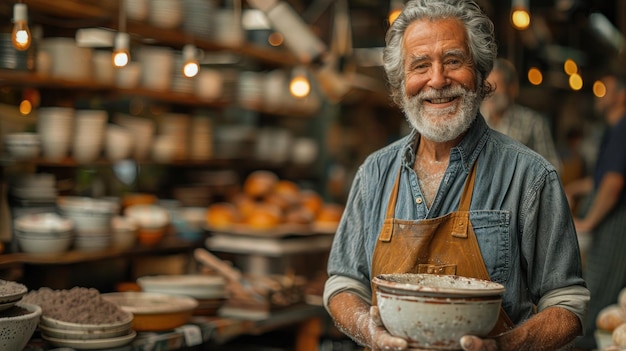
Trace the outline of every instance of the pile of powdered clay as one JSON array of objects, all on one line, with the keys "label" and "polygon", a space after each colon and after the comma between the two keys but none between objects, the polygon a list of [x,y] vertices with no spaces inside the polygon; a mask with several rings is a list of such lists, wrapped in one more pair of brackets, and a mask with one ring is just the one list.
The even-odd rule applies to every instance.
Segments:
[{"label": "pile of powdered clay", "polygon": [[80,287],[76,287],[66,290],[55,290],[45,287],[31,291],[23,297],[23,301],[38,305],[42,308],[42,316],[65,322],[81,324],[110,324],[124,321],[128,319],[128,313],[124,311],[117,305],[102,298],[100,293],[97,289]]}]

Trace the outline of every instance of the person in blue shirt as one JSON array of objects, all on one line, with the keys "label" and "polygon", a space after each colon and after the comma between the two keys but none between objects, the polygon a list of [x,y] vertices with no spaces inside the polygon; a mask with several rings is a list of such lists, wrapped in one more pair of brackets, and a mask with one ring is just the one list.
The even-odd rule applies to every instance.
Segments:
[{"label": "person in blue shirt", "polygon": [[600,142],[593,175],[567,185],[566,190],[573,209],[585,197],[587,202],[581,202],[583,216],[575,218],[575,225],[580,235],[591,235],[591,244],[586,253],[584,276],[591,294],[585,328],[585,335],[576,341],[577,348],[591,350],[596,348],[594,333],[596,329],[596,318],[603,308],[617,303],[620,291],[626,287],[626,189],[625,185],[626,169],[626,79],[618,74],[608,74],[601,79],[606,89],[604,96],[595,98],[595,108],[597,113],[603,117],[607,127]]},{"label": "person in blue shirt", "polygon": [[413,129],[409,135],[371,154],[359,168],[352,183],[345,210],[335,235],[328,262],[328,277],[324,292],[324,305],[338,328],[358,343],[372,350],[407,350],[416,346],[407,340],[389,334],[380,321],[371,286],[372,278],[380,274],[433,272],[487,279],[505,285],[500,319],[488,337],[465,335],[459,341],[463,350],[553,350],[568,346],[582,331],[582,323],[589,294],[582,276],[581,261],[573,219],[559,176],[554,166],[526,146],[489,128],[479,112],[480,103],[494,89],[486,80],[497,54],[492,23],[475,2],[466,0],[410,0],[387,32],[383,59],[392,98],[400,106]]}]

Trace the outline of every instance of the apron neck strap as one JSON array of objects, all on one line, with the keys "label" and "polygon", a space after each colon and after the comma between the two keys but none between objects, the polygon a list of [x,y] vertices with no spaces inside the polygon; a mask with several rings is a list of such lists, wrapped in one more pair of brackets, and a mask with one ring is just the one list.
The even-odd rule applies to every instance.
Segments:
[{"label": "apron neck strap", "polygon": [[469,174],[465,184],[459,205],[458,211],[469,211],[472,197],[475,179],[477,165],[477,161],[475,161],[472,169]]},{"label": "apron neck strap", "polygon": [[[477,161],[475,161],[471,171],[468,176],[466,180],[459,205],[458,211],[469,211],[472,197],[476,171]],[[389,200],[386,212],[386,218],[389,219],[395,218],[395,210],[399,188],[402,166],[399,167],[396,178]]]}]

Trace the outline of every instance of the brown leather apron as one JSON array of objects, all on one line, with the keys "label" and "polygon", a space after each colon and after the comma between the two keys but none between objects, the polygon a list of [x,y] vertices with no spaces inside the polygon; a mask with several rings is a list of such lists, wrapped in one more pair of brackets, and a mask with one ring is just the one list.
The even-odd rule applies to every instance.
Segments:
[{"label": "brown leather apron", "polygon": [[[476,237],[469,219],[469,212],[476,171],[476,162],[465,184],[458,210],[441,217],[416,221],[395,219],[395,209],[400,180],[400,171],[398,173],[387,208],[386,217],[375,247],[372,265],[372,277],[382,274],[401,273],[422,273],[456,275],[481,279],[490,280],[489,276],[480,251]],[[511,329],[514,325],[501,307],[499,319],[490,335],[496,335]],[[373,297],[373,304],[377,303],[375,291]]]}]

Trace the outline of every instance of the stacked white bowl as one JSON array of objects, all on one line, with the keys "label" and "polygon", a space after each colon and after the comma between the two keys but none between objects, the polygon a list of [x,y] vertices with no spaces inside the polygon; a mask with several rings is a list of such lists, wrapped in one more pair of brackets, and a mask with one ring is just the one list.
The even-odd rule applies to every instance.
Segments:
[{"label": "stacked white bowl", "polygon": [[131,89],[135,88],[139,86],[142,73],[143,69],[139,62],[131,61],[126,66],[115,69],[115,84],[118,88],[127,89]]},{"label": "stacked white bowl", "polygon": [[192,35],[196,38],[202,38],[200,39],[210,40],[214,29],[213,28],[212,14],[214,13],[216,5],[212,0],[183,0],[183,8],[184,20],[182,24],[183,30],[184,32]]},{"label": "stacked white bowl", "polygon": [[111,200],[76,196],[62,196],[56,201],[62,215],[72,220],[74,224],[76,236],[74,244],[76,250],[99,250],[108,248],[111,244],[111,226],[112,218],[119,213],[120,207],[119,203]]},{"label": "stacked white bowl", "polygon": [[133,135],[130,130],[121,126],[113,124],[109,124],[106,128],[105,143],[105,155],[108,160],[115,162],[125,159],[131,156],[134,145]]},{"label": "stacked white bowl", "polygon": [[241,19],[240,15],[238,16],[237,12],[232,9],[227,9],[225,8],[212,12],[213,28],[213,40],[224,45],[241,45],[245,39],[245,34],[241,23]]},{"label": "stacked white bowl", "polygon": [[73,136],[74,120],[75,112],[73,108],[65,107],[43,107],[38,110],[37,123],[37,130],[40,135],[43,157],[50,161],[60,161],[67,156],[71,148]]},{"label": "stacked white bowl", "polygon": [[19,132],[15,133],[9,133],[4,136],[4,142],[6,149],[11,157],[19,161],[27,161],[35,159],[40,155],[41,149],[41,140],[39,134],[30,132]]},{"label": "stacked white bowl", "polygon": [[195,83],[194,87],[196,96],[202,99],[209,101],[217,100],[221,98],[223,94],[223,83],[224,81],[222,73],[217,69],[203,67],[199,73],[195,78]]},{"label": "stacked white bowl", "polygon": [[194,90],[196,77],[186,77],[183,73],[183,69],[186,61],[183,56],[182,51],[176,51],[174,57],[174,67],[172,71],[171,86],[171,91],[173,92],[185,94],[193,94]]},{"label": "stacked white bowl", "polygon": [[57,37],[55,38],[46,38],[41,41],[38,48],[40,51],[45,52],[49,55],[51,62],[51,67],[50,76],[58,78],[77,81],[90,79],[92,71],[92,60],[93,48],[79,47],[74,38],[64,37]]},{"label": "stacked white bowl", "polygon": [[169,48],[157,46],[144,46],[139,48],[137,56],[141,67],[141,86],[156,91],[169,91],[171,87],[171,80],[174,69],[174,51]]},{"label": "stacked white bowl", "polygon": [[115,81],[115,69],[111,62],[112,52],[110,49],[104,49],[100,50],[94,50],[92,57],[92,62],[93,76],[95,81],[99,83],[106,84],[113,84]]},{"label": "stacked white bowl", "polygon": [[193,117],[191,123],[189,142],[189,156],[190,160],[203,161],[209,160],[213,155],[213,129],[212,120],[207,116],[198,115]]},{"label": "stacked white bowl", "polygon": [[75,110],[75,123],[72,154],[74,159],[80,163],[85,163],[92,162],[99,158],[102,150],[105,136],[105,129],[107,124],[108,116],[107,111],[103,110]]},{"label": "stacked white bowl", "polygon": [[169,138],[171,142],[170,147],[173,147],[173,160],[184,160],[188,158],[188,147],[190,127],[190,116],[186,114],[176,113],[167,113],[162,115],[159,121],[159,136],[162,137]]},{"label": "stacked white bowl", "polygon": [[137,239],[137,235],[138,225],[131,218],[124,216],[119,215],[112,218],[112,246],[118,249],[125,250],[129,249],[135,246]]},{"label": "stacked white bowl", "polygon": [[124,2],[126,14],[128,18],[134,20],[143,21],[148,18],[149,0],[125,0]]},{"label": "stacked white bowl", "polygon": [[27,174],[19,174],[12,178],[10,182],[10,193],[15,199],[26,202],[37,203],[54,203],[57,197],[56,178],[54,174],[46,173],[29,173]]},{"label": "stacked white bowl", "polygon": [[149,22],[156,27],[167,29],[173,29],[179,27],[183,20],[183,7],[182,0],[151,0],[149,5],[148,18]]},{"label": "stacked white bowl", "polygon": [[61,254],[69,250],[73,242],[74,235],[73,228],[74,228],[72,220],[61,216],[56,213],[50,212],[45,213],[38,213],[28,214],[17,217],[14,221],[14,231],[20,250],[27,253],[36,254]]},{"label": "stacked white bowl", "polygon": [[130,130],[134,139],[132,155],[136,160],[144,160],[149,157],[153,144],[156,126],[155,125],[154,120],[146,118],[133,116],[125,114],[117,114],[114,118],[115,123]]},{"label": "stacked white bowl", "polygon": [[250,108],[252,109],[261,107],[263,103],[264,87],[263,85],[265,77],[265,73],[250,71],[244,71],[240,73],[237,94],[238,102],[244,107]]}]

